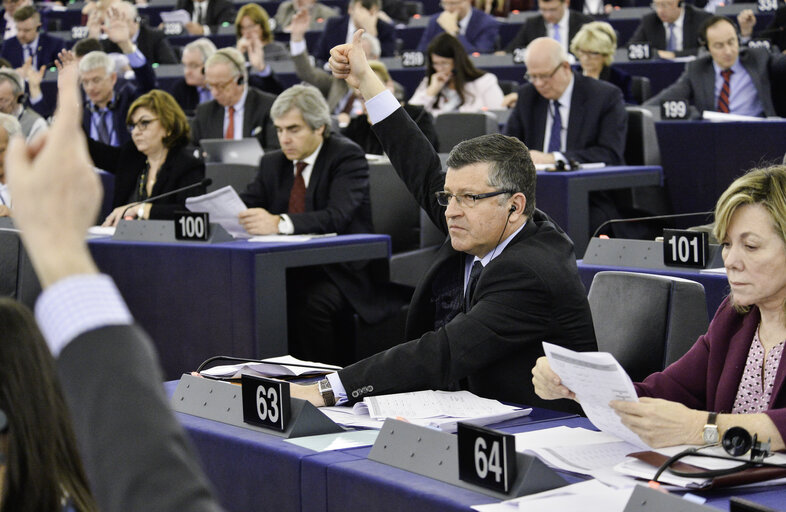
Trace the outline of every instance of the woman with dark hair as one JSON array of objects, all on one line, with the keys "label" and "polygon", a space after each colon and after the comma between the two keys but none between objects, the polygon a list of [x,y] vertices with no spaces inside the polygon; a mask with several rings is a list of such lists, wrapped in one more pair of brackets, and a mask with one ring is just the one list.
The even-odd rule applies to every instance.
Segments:
[{"label": "woman with dark hair", "polygon": [[0,410],[5,414],[5,427],[0,424],[0,512],[80,512],[97,510],[77,451],[70,417],[56,375],[53,358],[36,324],[32,314],[27,308],[8,298],[0,298],[0,402]]},{"label": "woman with dark hair", "polygon": [[96,166],[115,175],[113,210],[104,222],[103,226],[116,226],[121,218],[154,219],[173,219],[175,211],[184,209],[186,198],[204,193],[204,188],[198,187],[158,200],[140,205],[135,204],[148,198],[199,182],[204,178],[205,167],[202,161],[194,157],[187,147],[190,139],[190,128],[182,109],[170,94],[160,90],[153,90],[141,96],[130,105],[126,121],[133,140],[119,147],[113,147],[88,138],[89,153]]},{"label": "woman with dark hair", "polygon": [[460,41],[447,33],[442,33],[433,39],[427,49],[427,73],[408,103],[422,106],[435,117],[444,112],[478,112],[485,109],[497,109],[502,108],[503,93],[494,74],[479,70],[473,65]]}]

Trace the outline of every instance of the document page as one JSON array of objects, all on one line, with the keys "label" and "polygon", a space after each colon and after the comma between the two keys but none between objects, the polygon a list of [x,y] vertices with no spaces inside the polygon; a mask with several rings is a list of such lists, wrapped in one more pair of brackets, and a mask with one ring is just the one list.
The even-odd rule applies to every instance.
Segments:
[{"label": "document page", "polygon": [[442,417],[478,417],[507,412],[518,408],[502,404],[498,401],[479,397],[468,391],[422,391],[378,396],[365,398],[363,402],[368,407],[369,415],[373,418],[403,417],[408,419]]},{"label": "document page", "polygon": [[191,21],[191,17],[187,11],[183,9],[178,10],[161,12],[160,16],[163,23],[179,23],[184,25]]},{"label": "document page", "polygon": [[544,350],[552,369],[569,389],[575,392],[577,399],[588,418],[597,428],[643,449],[650,449],[638,436],[622,424],[619,417],[608,404],[611,400],[638,401],[636,392],[628,375],[611,354],[599,352],[576,352],[543,341]]},{"label": "document page", "polygon": [[338,371],[342,367],[332,365],[300,360],[294,357],[286,355],[266,359],[262,362],[245,362],[236,364],[215,366],[201,372],[204,375],[217,378],[230,379],[239,379],[242,374],[254,376],[273,377],[317,376]]},{"label": "document page", "polygon": [[240,224],[238,218],[239,213],[247,209],[247,208],[235,190],[231,186],[227,186],[207,194],[186,199],[186,206],[190,211],[197,212],[207,212],[210,217],[210,221],[218,223],[230,234],[236,238],[250,238],[250,236]]}]

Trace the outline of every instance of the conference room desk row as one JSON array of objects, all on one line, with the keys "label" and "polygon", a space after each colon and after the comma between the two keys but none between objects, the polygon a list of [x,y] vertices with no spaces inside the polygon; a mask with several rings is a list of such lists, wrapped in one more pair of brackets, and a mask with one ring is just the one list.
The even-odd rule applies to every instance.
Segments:
[{"label": "conference room desk row", "polygon": [[[425,477],[367,459],[370,447],[318,452],[292,444],[279,437],[177,412],[177,417],[191,438],[207,475],[215,487],[218,498],[229,512],[250,511],[303,512],[397,512],[408,510],[423,512],[468,512],[471,506],[499,501],[488,496]],[[559,426],[593,428],[586,418],[535,408],[530,416],[517,419],[493,426],[507,432],[517,433]],[[782,507],[786,494],[783,486],[706,492],[701,493],[712,507],[727,509],[729,496],[738,495],[764,505]],[[177,382],[168,382],[165,387],[171,396]],[[578,477],[562,474],[568,483],[579,481]]]}]

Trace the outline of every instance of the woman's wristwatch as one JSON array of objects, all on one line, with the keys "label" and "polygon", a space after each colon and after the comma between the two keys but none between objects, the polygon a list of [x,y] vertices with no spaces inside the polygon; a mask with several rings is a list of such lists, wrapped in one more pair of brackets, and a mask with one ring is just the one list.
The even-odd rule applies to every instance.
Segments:
[{"label": "woman's wristwatch", "polygon": [[710,412],[708,416],[707,422],[704,427],[703,432],[703,440],[705,444],[717,444],[719,441],[719,433],[717,423],[717,419],[718,413],[714,412]]},{"label": "woman's wristwatch", "polygon": [[336,401],[334,393],[331,385],[328,379],[326,378],[318,381],[318,390],[324,402],[325,406],[331,406],[335,405]]},{"label": "woman's wristwatch", "polygon": [[142,219],[144,218],[145,206],[144,204],[141,204],[138,209],[137,212],[137,219]]}]

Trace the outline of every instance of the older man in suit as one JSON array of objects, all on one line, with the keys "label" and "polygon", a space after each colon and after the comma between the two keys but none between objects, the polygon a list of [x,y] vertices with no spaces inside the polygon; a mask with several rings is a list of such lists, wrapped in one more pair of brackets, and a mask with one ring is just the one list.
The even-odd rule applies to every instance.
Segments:
[{"label": "older man in suit", "polygon": [[568,8],[569,0],[541,0],[538,5],[540,14],[526,20],[515,36],[505,48],[506,52],[511,52],[517,48],[525,48],[534,40],[540,37],[550,37],[559,42],[565,51],[569,52],[570,42],[583,25],[592,21],[591,17],[582,13]]},{"label": "older man in suit", "polygon": [[198,106],[192,125],[194,142],[197,146],[200,140],[214,138],[238,139],[256,137],[264,148],[278,147],[269,114],[275,96],[248,86],[248,75],[242,54],[234,48],[224,48],[217,51],[205,62],[205,82],[214,99]]},{"label": "older man in suit", "polygon": [[[177,59],[173,50],[163,32],[149,27],[144,23],[140,19],[136,6],[127,2],[118,2],[115,7],[128,25],[132,41],[151,63],[168,64],[177,64]],[[120,53],[119,46],[107,39],[101,40],[103,48],[106,53]]]},{"label": "older man in suit", "polygon": [[[318,233],[335,233],[344,234],[373,232],[368,187],[368,167],[363,150],[344,136],[330,133],[330,116],[324,98],[316,88],[306,85],[296,85],[280,94],[270,111],[279,137],[281,150],[267,153],[262,158],[258,175],[241,197],[249,208],[239,215],[240,224],[252,235]],[[291,276],[288,289],[292,294],[289,310],[291,331],[290,350],[301,358],[343,364],[342,353],[347,351],[334,334],[333,321],[339,312],[351,307],[371,324],[379,320],[388,312],[372,286],[370,273],[365,263],[355,264],[328,265],[303,271]]]},{"label": "older man in suit", "polygon": [[440,13],[432,15],[416,49],[425,52],[429,44],[434,37],[443,32],[447,32],[457,38],[462,44],[468,53],[476,52],[487,53],[494,51],[499,29],[499,25],[493,17],[481,10],[474,8],[471,0],[444,0],[440,3],[444,10]]},{"label": "older man in suit", "polygon": [[191,16],[191,20],[185,26],[187,32],[191,35],[209,35],[217,33],[220,26],[225,23],[230,24],[234,24],[235,10],[231,0],[177,0],[176,9],[183,9]]},{"label": "older man in suit", "polygon": [[628,43],[647,42],[656,49],[660,58],[672,59],[678,56],[696,55],[700,47],[699,36],[702,24],[712,15],[689,4],[684,4],[683,0],[656,0],[652,4],[655,12],[645,15]]},{"label": "older man in suit", "polygon": [[32,68],[38,70],[41,66],[51,66],[60,51],[66,46],[63,40],[49,35],[40,31],[41,25],[40,15],[34,7],[30,5],[18,8],[14,13],[14,18],[17,30],[16,36],[5,41],[0,52],[0,57],[7,59],[13,68],[20,68],[30,58]]},{"label": "older man in suit", "polygon": [[351,41],[352,36],[357,29],[363,29],[365,33],[377,38],[381,47],[381,52],[379,56],[385,57],[394,56],[396,42],[394,26],[380,19],[381,0],[350,0],[347,15],[328,19],[323,30],[313,55],[319,60],[324,62],[328,60],[330,49],[336,45]]},{"label": "older man in suit", "polygon": [[434,222],[449,236],[415,291],[410,306],[406,330],[409,341],[347,367],[314,386],[291,386],[292,397],[304,398],[319,406],[345,398],[350,402],[362,401],[365,396],[428,389],[450,389],[464,388],[482,396],[531,405],[541,404],[528,382],[521,380],[521,368],[542,353],[542,340],[581,350],[594,350],[596,343],[586,295],[579,279],[571,242],[547,216],[535,209],[535,170],[526,147],[518,140],[495,133],[460,143],[450,153],[447,172],[443,173],[439,156],[367,63],[356,36],[352,44],[334,48],[330,59],[334,73],[362,92],[375,131],[398,174]]},{"label": "older man in suit", "polygon": [[783,67],[786,63],[786,56],[779,54],[771,54],[763,49],[747,48],[740,51],[738,35],[730,20],[722,16],[711,16],[702,29],[701,35],[706,44],[710,54],[688,64],[684,72],[676,82],[644,104],[657,106],[666,99],[686,99],[700,111],[714,111],[753,116],[763,116],[767,117],[776,115],[771,88],[771,72],[774,66]]}]

